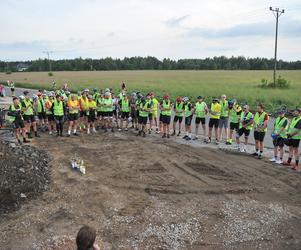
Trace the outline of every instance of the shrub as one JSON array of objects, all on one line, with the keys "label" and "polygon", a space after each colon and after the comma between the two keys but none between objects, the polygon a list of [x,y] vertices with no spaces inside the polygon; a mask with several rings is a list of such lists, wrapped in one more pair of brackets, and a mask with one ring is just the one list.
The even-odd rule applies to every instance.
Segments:
[{"label": "shrub", "polygon": [[10,71],[6,71],[6,75],[7,73],[8,75],[13,73]]},{"label": "shrub", "polygon": [[279,75],[279,76],[276,80],[275,84],[272,82],[268,83],[268,80],[263,78],[261,81],[261,84],[257,87],[264,88],[280,88],[284,89],[285,88],[289,88],[290,86],[290,82],[284,78]]},{"label": "shrub", "polygon": [[52,71],[51,73],[50,71],[48,74],[49,77],[52,77],[53,75]]}]

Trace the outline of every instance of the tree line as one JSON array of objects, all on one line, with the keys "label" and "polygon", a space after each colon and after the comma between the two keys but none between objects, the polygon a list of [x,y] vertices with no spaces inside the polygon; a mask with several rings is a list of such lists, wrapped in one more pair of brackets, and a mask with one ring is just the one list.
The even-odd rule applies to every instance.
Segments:
[{"label": "tree line", "polygon": [[[223,56],[203,59],[184,59],[174,60],[166,58],[162,60],[160,60],[155,57],[147,56],[149,57],[126,57],[122,59],[114,59],[110,57],[98,59],[85,58],[87,59],[80,58],[70,59],[50,60],[51,68],[52,71],[83,71],[100,70],[104,71],[113,70],[269,70],[273,69],[274,65],[273,59],[261,58],[246,58],[242,56],[234,57],[227,57]],[[23,61],[16,61],[10,62],[0,61],[0,72],[13,72],[22,70],[27,71],[49,71],[50,66],[47,59],[37,59],[39,60]],[[279,60],[277,69],[288,70],[292,70],[301,69],[301,61],[287,61]]]}]

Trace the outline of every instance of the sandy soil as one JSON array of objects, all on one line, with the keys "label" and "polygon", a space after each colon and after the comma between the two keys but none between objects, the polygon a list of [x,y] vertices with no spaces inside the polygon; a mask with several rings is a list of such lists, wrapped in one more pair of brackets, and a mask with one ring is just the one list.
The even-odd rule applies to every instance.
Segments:
[{"label": "sandy soil", "polygon": [[[284,169],[277,168],[266,161],[256,160],[249,156],[245,156],[219,150],[182,145],[172,140],[167,141],[154,137],[138,138],[131,132],[127,133],[100,134],[75,138],[58,138],[42,135],[46,140],[36,140],[33,144],[39,148],[46,149],[53,158],[51,163],[52,181],[48,191],[38,198],[23,205],[21,209],[0,218],[0,249],[72,249],[74,237],[82,224],[94,225],[98,233],[97,239],[103,249],[261,249],[301,249],[301,175],[292,173]],[[87,175],[71,170],[69,162],[74,155],[80,156],[84,161],[87,168]]]}]

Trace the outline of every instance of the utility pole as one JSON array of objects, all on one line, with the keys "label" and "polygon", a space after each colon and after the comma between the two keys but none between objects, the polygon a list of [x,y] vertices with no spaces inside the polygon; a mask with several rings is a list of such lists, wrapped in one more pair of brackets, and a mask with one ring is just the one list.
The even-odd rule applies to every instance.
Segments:
[{"label": "utility pole", "polygon": [[51,67],[50,54],[55,53],[52,51],[43,51],[43,53],[47,54],[48,61],[49,65],[49,72],[53,71],[52,70]]},{"label": "utility pole", "polygon": [[274,8],[270,7],[270,12],[271,10],[276,18],[276,27],[275,42],[275,46],[274,61],[274,65],[273,82],[273,86],[276,87],[276,78],[277,62],[277,54],[278,38],[278,21],[280,16],[284,13],[284,9],[280,10],[279,8]]}]

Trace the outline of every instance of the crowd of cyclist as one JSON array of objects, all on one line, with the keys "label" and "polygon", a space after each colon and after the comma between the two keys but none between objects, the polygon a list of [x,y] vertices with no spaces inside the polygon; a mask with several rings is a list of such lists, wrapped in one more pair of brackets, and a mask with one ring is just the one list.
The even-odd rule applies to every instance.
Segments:
[{"label": "crowd of cyclist", "polygon": [[[204,142],[219,144],[224,137],[226,145],[235,144],[236,149],[241,152],[246,152],[250,133],[254,128],[255,149],[254,156],[260,159],[263,157],[264,141],[267,130],[269,116],[264,110],[263,104],[258,104],[255,114],[251,113],[248,105],[240,106],[235,99],[228,101],[225,94],[218,98],[213,98],[211,104],[207,105],[202,96],[198,96],[194,104],[188,97],[179,97],[173,102],[167,94],[159,101],[153,92],[144,95],[139,92],[128,93],[124,82],[118,95],[114,95],[110,88],[100,91],[86,89],[76,94],[69,92],[67,85],[57,90],[55,85],[53,91],[45,91],[39,90],[33,97],[28,90],[18,97],[13,96],[13,102],[10,106],[8,115],[15,128],[16,137],[19,143],[28,143],[33,136],[40,137],[38,128],[45,129],[50,135],[55,134],[59,137],[64,135],[64,122],[68,123],[66,136],[77,136],[81,133],[96,133],[101,130],[106,133],[118,128],[118,131],[127,131],[131,128],[137,130],[137,136],[145,137],[153,132],[162,134],[162,138],[169,138],[173,136],[181,136],[183,125],[185,132],[183,139],[188,140],[198,140],[200,126],[205,137]],[[272,135],[274,146],[274,156],[270,161],[280,164],[291,166],[293,170],[298,170],[299,158],[299,147],[301,136],[301,108],[295,108],[293,116],[289,121],[284,110],[280,111],[275,121]],[[289,147],[289,155],[287,161],[283,161],[284,149],[285,144]],[[244,143],[239,141],[244,135]],[[192,132],[192,120],[195,124]],[[296,164],[291,164],[294,157]],[[209,120],[207,125],[208,116]]]}]

